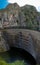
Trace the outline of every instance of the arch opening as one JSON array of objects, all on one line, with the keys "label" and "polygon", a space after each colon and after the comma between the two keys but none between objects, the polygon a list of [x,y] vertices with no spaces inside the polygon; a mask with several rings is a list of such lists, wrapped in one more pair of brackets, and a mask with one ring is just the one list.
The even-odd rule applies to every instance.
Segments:
[{"label": "arch opening", "polygon": [[9,51],[8,52],[11,59],[10,58],[11,63],[13,61],[20,60],[24,60],[27,64],[28,65],[36,65],[36,61],[31,54],[24,50],[25,49],[15,47],[11,47]]}]

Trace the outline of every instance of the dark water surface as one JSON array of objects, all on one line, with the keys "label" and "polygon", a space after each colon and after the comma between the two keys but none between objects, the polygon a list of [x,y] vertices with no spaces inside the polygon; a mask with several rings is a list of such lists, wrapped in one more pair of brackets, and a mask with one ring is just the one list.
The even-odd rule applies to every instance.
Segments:
[{"label": "dark water surface", "polygon": [[[14,47],[12,48],[8,51],[4,53],[2,53],[0,54],[4,59],[7,63],[11,63],[16,61],[19,60],[23,60],[25,64],[26,62],[26,65],[36,65],[34,64],[33,63],[32,59],[30,59],[31,55],[30,57],[28,56],[29,54],[22,49],[19,49]],[[32,61],[32,62],[31,63],[31,61]]]}]

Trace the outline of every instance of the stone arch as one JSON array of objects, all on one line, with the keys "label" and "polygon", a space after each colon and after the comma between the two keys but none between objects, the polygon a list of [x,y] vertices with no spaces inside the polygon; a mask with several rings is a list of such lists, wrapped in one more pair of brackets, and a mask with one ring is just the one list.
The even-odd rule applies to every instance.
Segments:
[{"label": "stone arch", "polygon": [[[31,62],[32,62],[32,65],[36,65],[36,57],[33,45],[33,41],[30,35],[30,33],[28,37],[26,37],[21,33],[23,32],[20,32],[16,34],[15,35],[13,40],[12,34],[11,36],[9,33],[5,32],[3,32],[3,38],[8,42],[6,43],[10,43],[9,44],[10,49],[13,48],[17,49],[22,50],[23,50],[23,51],[22,51],[22,53],[23,55],[23,52],[24,51],[25,56],[27,54],[29,58],[30,63]],[[30,61],[30,60],[31,60],[31,61]]]}]

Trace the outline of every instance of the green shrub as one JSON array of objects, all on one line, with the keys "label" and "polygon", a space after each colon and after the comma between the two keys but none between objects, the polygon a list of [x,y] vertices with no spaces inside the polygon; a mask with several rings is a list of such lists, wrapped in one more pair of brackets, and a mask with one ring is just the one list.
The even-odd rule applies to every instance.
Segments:
[{"label": "green shrub", "polygon": [[1,60],[0,63],[0,65],[8,65],[5,61]]},{"label": "green shrub", "polygon": [[23,62],[25,61],[20,61],[18,60],[12,63],[8,63],[5,61],[1,60],[0,63],[0,65],[27,65]]}]

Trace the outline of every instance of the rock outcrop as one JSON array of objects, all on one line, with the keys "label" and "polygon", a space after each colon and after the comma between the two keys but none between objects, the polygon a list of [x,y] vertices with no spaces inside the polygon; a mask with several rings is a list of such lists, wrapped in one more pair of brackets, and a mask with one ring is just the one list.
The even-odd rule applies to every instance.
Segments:
[{"label": "rock outcrop", "polygon": [[1,22],[4,27],[11,26],[26,26],[25,21],[25,17],[21,10],[22,9],[18,6],[20,5],[18,5],[16,3],[12,4],[9,4],[4,10],[0,10],[0,24]]},{"label": "rock outcrop", "polygon": [[13,27],[11,26],[17,27],[15,26],[20,27],[25,27],[31,29],[40,31],[40,13],[38,12],[37,11],[35,7],[30,5],[26,5],[22,7],[21,7],[16,3],[12,4],[8,4],[8,5],[5,9],[1,10],[0,11],[0,23],[1,27],[0,25],[1,29],[3,27],[10,27],[8,26]]},{"label": "rock outcrop", "polygon": [[26,26],[31,29],[38,30],[40,30],[40,12],[37,12],[36,8],[34,6],[26,5],[22,7],[21,6],[21,10],[24,14],[26,19]]}]

